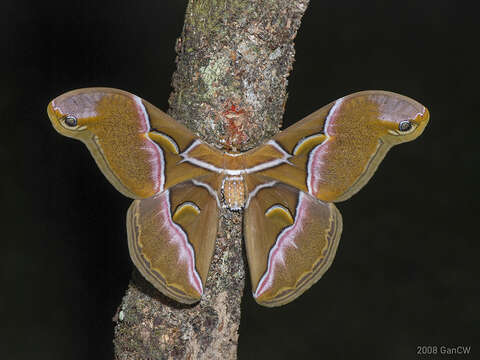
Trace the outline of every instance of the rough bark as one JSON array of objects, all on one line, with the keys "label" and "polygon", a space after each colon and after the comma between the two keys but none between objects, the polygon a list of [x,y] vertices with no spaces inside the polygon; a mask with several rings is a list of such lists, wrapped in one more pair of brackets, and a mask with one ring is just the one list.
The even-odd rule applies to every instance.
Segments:
[{"label": "rough bark", "polygon": [[[177,42],[177,70],[173,76],[173,91],[170,97],[170,114],[212,145],[230,151],[244,151],[256,146],[276,133],[280,126],[287,95],[287,81],[294,59],[294,39],[309,0],[189,0],[183,31]],[[221,209],[216,247],[203,298],[194,306],[181,305],[159,293],[135,271],[126,294],[114,319],[116,323],[114,344],[116,359],[236,359],[241,297],[245,280],[245,260],[242,249],[242,213]]]}]

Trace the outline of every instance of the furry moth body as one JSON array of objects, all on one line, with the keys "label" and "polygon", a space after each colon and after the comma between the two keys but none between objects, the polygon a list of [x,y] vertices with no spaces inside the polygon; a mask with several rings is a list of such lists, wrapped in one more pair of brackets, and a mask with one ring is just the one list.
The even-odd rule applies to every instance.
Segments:
[{"label": "furry moth body", "polygon": [[134,199],[127,215],[128,242],[131,258],[143,276],[165,295],[184,303],[194,303],[202,297],[214,248],[220,205],[235,210],[244,208],[244,233],[254,299],[263,306],[279,306],[294,300],[318,280],[332,264],[342,230],[342,218],[334,203],[349,198],[368,182],[388,150],[394,145],[415,139],[422,133],[429,120],[428,110],[416,101],[401,95],[383,91],[368,91],[352,94],[327,105],[280,133],[262,145],[245,153],[232,154],[219,151],[196,137],[185,127],[143,99],[124,91],[107,88],[87,88],[68,92],[51,101],[47,110],[53,126],[60,134],[84,141],[106,178],[123,194]]}]

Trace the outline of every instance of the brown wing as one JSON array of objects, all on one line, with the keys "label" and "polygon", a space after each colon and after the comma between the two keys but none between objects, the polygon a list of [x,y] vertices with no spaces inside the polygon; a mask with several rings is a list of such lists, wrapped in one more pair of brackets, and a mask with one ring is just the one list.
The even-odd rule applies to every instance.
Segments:
[{"label": "brown wing", "polygon": [[[106,88],[86,88],[68,92],[54,99],[48,106],[48,114],[55,129],[63,135],[79,139],[86,144],[99,167],[110,182],[123,194],[132,198],[146,198],[178,183],[200,176],[208,174],[207,170],[188,164],[178,164],[183,158],[179,155],[197,139],[189,130],[149,103],[132,94],[121,90]],[[204,143],[200,148],[211,156],[222,159],[222,155]]]},{"label": "brown wing", "polygon": [[[329,104],[278,134],[272,141],[290,155],[288,162],[284,161],[275,167],[269,167],[259,174],[287,183],[324,201],[343,201],[353,195],[367,183],[388,151],[393,145],[412,140],[420,135],[428,122],[429,114],[424,106],[413,100],[401,95],[383,91],[364,91],[347,96]],[[272,142],[252,151],[250,156],[255,157],[264,147],[271,146]]]},{"label": "brown wing", "polygon": [[308,194],[288,185],[272,181],[263,182],[256,179],[247,181],[251,185],[249,190],[250,196],[245,212],[244,225],[244,231],[248,261],[254,297],[259,304],[266,306],[279,306],[294,300],[316,282],[328,269],[334,258],[342,230],[342,224],[341,215],[333,204],[320,201]]},{"label": "brown wing", "polygon": [[128,241],[131,258],[138,269],[147,280],[164,294],[182,303],[192,303],[201,299],[214,249],[218,220],[218,199],[215,194],[211,193],[205,183],[194,180],[179,184],[151,198],[134,201],[129,209],[127,216]]}]

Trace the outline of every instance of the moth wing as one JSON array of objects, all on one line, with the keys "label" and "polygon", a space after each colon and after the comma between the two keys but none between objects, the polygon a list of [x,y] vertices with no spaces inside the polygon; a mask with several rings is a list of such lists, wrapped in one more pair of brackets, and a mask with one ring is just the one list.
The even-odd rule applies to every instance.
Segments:
[{"label": "moth wing", "polygon": [[180,302],[189,304],[200,300],[202,295],[214,249],[218,223],[218,199],[216,194],[211,191],[206,184],[194,180],[178,184],[153,197],[134,201],[127,212],[127,224],[129,251],[134,264],[143,276],[155,287],[165,295]]},{"label": "moth wing", "polygon": [[[47,110],[53,125],[57,131],[66,136],[76,138],[85,143],[100,169],[111,183],[123,194],[132,198],[148,198],[174,184],[207,174],[205,170],[186,164],[167,180],[166,171],[168,167],[173,168],[182,158],[178,155],[187,148],[196,138],[188,129],[154,106],[135,95],[121,90],[108,88],[85,88],[68,92],[51,101]],[[77,125],[69,128],[63,119],[68,115],[73,116],[77,119]]]},{"label": "moth wing", "polygon": [[[429,114],[423,105],[405,96],[385,91],[363,91],[346,96],[323,107],[275,136],[271,141],[251,153],[263,153],[274,144],[290,156],[275,154],[271,158],[282,159],[277,166],[268,168],[260,172],[262,175],[285,182],[322,200],[330,202],[346,200],[361,189],[370,179],[391,146],[403,142],[412,140],[421,134],[428,121]],[[419,125],[413,133],[403,136],[395,136],[399,121],[408,119],[413,120]]]},{"label": "moth wing", "polygon": [[244,228],[247,256],[254,298],[259,304],[270,307],[283,305],[294,300],[314,284],[328,269],[333,261],[342,231],[342,220],[341,215],[333,203],[325,203],[308,194],[288,185],[276,182],[262,184],[252,191],[245,211]]}]

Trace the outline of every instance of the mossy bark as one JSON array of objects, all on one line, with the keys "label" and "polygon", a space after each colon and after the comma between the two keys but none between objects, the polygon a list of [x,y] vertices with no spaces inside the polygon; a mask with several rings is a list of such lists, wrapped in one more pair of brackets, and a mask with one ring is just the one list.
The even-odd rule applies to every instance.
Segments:
[{"label": "mossy bark", "polygon": [[[276,133],[280,127],[287,95],[287,81],[294,59],[294,39],[309,0],[189,0],[183,31],[176,44],[177,70],[173,76],[173,91],[169,99],[170,113],[177,121],[182,122],[203,139],[214,146],[230,151],[244,151],[256,146]],[[245,280],[245,263],[242,242],[242,213],[221,209],[216,247],[203,298],[198,304],[191,306],[181,305],[159,293],[136,271],[115,317],[115,359],[127,360],[140,359],[236,359],[240,306]]]}]

